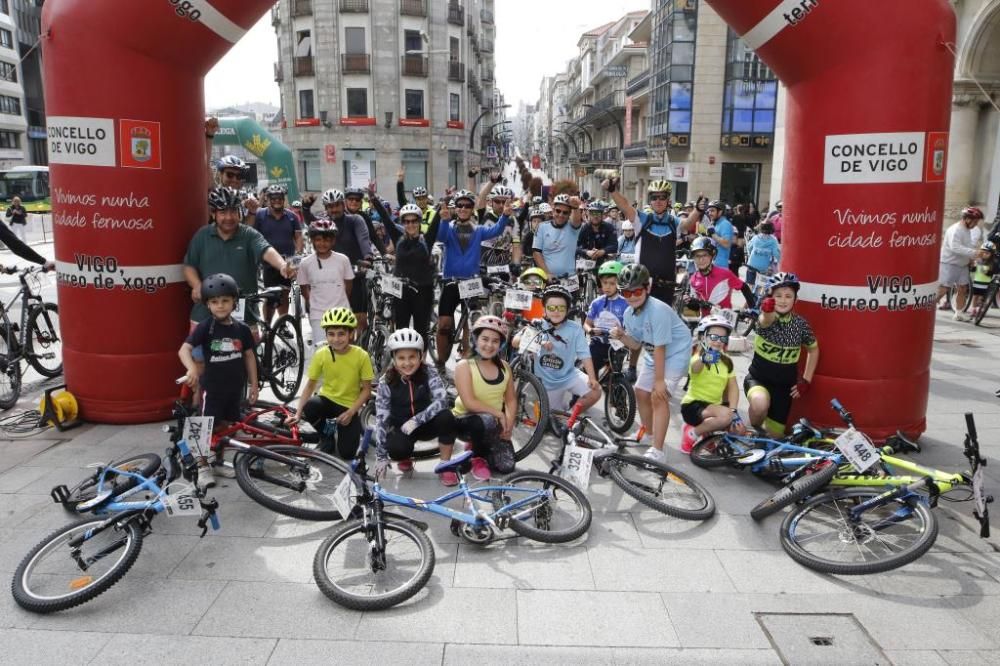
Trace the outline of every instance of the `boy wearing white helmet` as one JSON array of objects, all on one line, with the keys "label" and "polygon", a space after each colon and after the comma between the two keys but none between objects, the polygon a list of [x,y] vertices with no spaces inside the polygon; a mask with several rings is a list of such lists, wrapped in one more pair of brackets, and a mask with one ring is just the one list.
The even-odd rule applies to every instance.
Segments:
[{"label": "boy wearing white helmet", "polygon": [[628,220],[624,220],[621,224],[622,235],[618,238],[618,253],[620,258],[622,254],[632,256],[627,259],[619,259],[625,263],[634,263],[638,240],[635,234],[634,226],[632,222]]},{"label": "boy wearing white helmet", "polygon": [[725,431],[734,422],[739,422],[738,410],[739,390],[732,360],[725,352],[733,326],[724,316],[710,314],[702,319],[696,329],[698,340],[690,360],[688,390],[681,402],[681,414],[685,424],[681,447],[682,452],[690,453],[693,444],[706,434],[712,432]]}]

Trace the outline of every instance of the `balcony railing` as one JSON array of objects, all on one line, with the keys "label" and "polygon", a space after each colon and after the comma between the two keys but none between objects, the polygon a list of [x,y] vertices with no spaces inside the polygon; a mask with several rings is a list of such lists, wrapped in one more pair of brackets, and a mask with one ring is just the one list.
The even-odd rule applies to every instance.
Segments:
[{"label": "balcony railing", "polygon": [[401,15],[422,17],[426,17],[426,6],[424,0],[401,0],[400,11]]},{"label": "balcony railing", "polygon": [[312,56],[297,56],[293,58],[293,76],[310,76],[314,75],[314,68]]},{"label": "balcony railing", "polygon": [[369,11],[369,7],[368,0],[340,0],[340,11],[343,13],[365,13]]},{"label": "balcony railing", "polygon": [[494,79],[494,74],[492,69],[484,68],[481,73],[481,80],[485,83],[492,83]]},{"label": "balcony railing", "polygon": [[420,55],[402,55],[401,60],[402,74],[406,76],[428,77],[428,57]]},{"label": "balcony railing", "polygon": [[449,73],[448,77],[450,81],[460,82],[461,83],[465,82],[465,64],[458,61],[449,61]]},{"label": "balcony railing", "polygon": [[584,164],[591,162],[591,152],[583,152],[579,153],[575,156],[575,160],[577,163]]},{"label": "balcony railing", "polygon": [[283,73],[280,62],[273,63],[274,67],[274,81],[278,83],[282,82],[284,78]]},{"label": "balcony railing", "polygon": [[487,9],[483,8],[480,13],[480,18],[483,23],[494,24],[494,19],[493,12]]},{"label": "balcony railing", "polygon": [[484,53],[494,53],[494,42],[491,40],[483,39],[481,48]]},{"label": "balcony railing", "polygon": [[370,73],[370,54],[342,54],[342,72],[346,74],[365,74]]},{"label": "balcony railing", "polygon": [[630,145],[624,148],[623,153],[625,159],[642,159],[648,157],[647,141],[643,140],[643,141],[632,142]]},{"label": "balcony railing", "polygon": [[616,91],[603,97],[593,104],[592,112],[605,111],[620,108],[624,108],[625,91]]},{"label": "balcony railing", "polygon": [[306,16],[312,14],[312,4],[311,0],[292,0],[292,16]]},{"label": "balcony railing", "polygon": [[603,148],[592,151],[591,160],[596,163],[609,163],[616,164],[620,162],[619,149],[617,148]]},{"label": "balcony railing", "polygon": [[650,71],[647,69],[636,76],[628,80],[626,87],[626,93],[630,95],[640,91],[648,85],[650,76]]},{"label": "balcony railing", "polygon": [[448,3],[448,22],[453,25],[462,26],[465,21],[465,15],[464,8],[460,5]]}]

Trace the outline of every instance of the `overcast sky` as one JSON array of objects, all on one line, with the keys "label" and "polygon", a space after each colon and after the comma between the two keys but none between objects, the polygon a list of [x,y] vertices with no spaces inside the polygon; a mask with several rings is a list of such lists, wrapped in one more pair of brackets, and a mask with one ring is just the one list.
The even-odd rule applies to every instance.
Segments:
[{"label": "overcast sky", "polygon": [[[618,18],[627,12],[650,8],[651,0],[496,0],[496,73],[498,85],[515,112],[519,101],[531,104],[537,101],[541,78],[563,71],[567,61],[578,53],[576,44],[583,32]],[[275,35],[268,12],[211,71],[205,79],[206,105],[210,108],[253,102],[266,102],[279,106],[279,88],[273,81],[273,64],[277,59]],[[248,81],[258,82],[257,86],[248,86]]]}]

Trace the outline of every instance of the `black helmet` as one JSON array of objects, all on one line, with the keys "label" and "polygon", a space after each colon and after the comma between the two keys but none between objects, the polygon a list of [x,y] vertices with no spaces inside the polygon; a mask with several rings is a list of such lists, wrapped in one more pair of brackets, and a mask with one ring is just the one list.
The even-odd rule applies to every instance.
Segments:
[{"label": "black helmet", "polygon": [[214,297],[225,296],[230,296],[235,299],[239,297],[239,288],[234,278],[227,274],[220,273],[211,275],[204,279],[201,284],[201,298],[203,303]]},{"label": "black helmet", "polygon": [[567,288],[560,284],[555,284],[548,287],[544,290],[541,298],[543,305],[552,297],[559,297],[564,299],[567,305],[572,305],[573,299],[571,292]]},{"label": "black helmet", "polygon": [[242,210],[242,200],[240,192],[234,189],[220,186],[212,189],[209,193],[208,201],[210,210],[224,210],[231,209]]},{"label": "black helmet", "polygon": [[620,272],[618,276],[618,283],[619,289],[625,290],[648,286],[651,278],[649,271],[643,264],[628,264]]},{"label": "black helmet", "polygon": [[692,241],[690,249],[692,256],[699,251],[707,251],[714,257],[717,253],[717,247],[715,242],[710,238],[706,236],[699,236]]}]

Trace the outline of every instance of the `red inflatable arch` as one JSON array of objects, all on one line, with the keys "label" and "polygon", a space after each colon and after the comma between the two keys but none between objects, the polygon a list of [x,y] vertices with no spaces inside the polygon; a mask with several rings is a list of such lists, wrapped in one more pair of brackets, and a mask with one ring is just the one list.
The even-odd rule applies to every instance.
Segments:
[{"label": "red inflatable arch", "polygon": [[[838,395],[875,434],[886,434],[900,427],[912,432],[924,429],[934,315],[932,302],[938,263],[953,58],[941,44],[954,40],[955,16],[945,0],[707,0],[753,47],[788,87],[784,199],[786,216],[784,265],[804,279],[801,308],[821,337],[822,359],[812,390],[801,409],[819,422],[831,423],[827,399]],[[185,333],[190,299],[179,267],[189,238],[206,217],[202,80],[207,71],[274,2],[270,0],[48,0],[43,11],[43,42],[56,247],[67,381],[87,420],[123,423],[165,418],[176,390],[172,380],[181,373],[175,352]]]}]

